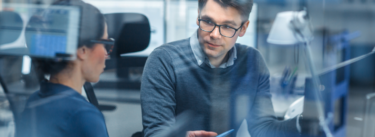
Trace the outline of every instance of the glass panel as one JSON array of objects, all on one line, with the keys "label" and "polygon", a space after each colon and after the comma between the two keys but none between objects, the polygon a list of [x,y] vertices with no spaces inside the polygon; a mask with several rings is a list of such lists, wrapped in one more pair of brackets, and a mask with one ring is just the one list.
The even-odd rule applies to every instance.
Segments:
[{"label": "glass panel", "polygon": [[[183,0],[43,0],[0,0],[0,78],[4,80],[0,86],[8,88],[8,94],[0,87],[0,136],[85,136],[172,137],[189,135],[195,137],[204,133],[213,136],[247,137],[266,136],[370,136],[374,134],[371,128],[375,75],[373,50],[375,45],[374,36],[374,2],[370,0],[252,0],[213,1]],[[201,21],[197,21],[200,15],[221,26],[221,34],[211,30],[214,26]],[[244,22],[243,26],[229,39],[234,32],[223,25],[238,26]]]}]

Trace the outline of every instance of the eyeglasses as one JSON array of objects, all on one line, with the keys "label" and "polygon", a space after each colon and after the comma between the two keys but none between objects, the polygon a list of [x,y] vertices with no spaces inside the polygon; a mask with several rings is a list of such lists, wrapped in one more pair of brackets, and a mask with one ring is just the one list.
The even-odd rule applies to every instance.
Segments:
[{"label": "eyeglasses", "polygon": [[227,25],[218,25],[215,23],[211,21],[202,19],[198,19],[199,23],[199,28],[203,31],[208,32],[212,32],[216,27],[217,26],[219,27],[219,31],[222,36],[230,38],[234,37],[234,36],[238,30],[242,27],[244,23],[242,23],[240,27],[236,29],[236,28],[231,27]]},{"label": "eyeglasses", "polygon": [[114,47],[115,41],[115,39],[111,38],[107,39],[93,40],[89,41],[92,43],[97,43],[104,44],[104,46],[107,52],[107,54],[110,54],[112,51]]}]

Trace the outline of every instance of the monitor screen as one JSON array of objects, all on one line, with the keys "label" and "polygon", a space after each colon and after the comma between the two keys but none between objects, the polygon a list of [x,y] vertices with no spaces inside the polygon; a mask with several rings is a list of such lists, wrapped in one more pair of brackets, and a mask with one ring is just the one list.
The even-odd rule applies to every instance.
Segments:
[{"label": "monitor screen", "polygon": [[[66,6],[55,6],[33,5],[28,5],[13,4],[4,6],[2,13],[6,12],[6,15],[0,16],[0,18],[8,18],[7,22],[1,22],[0,27],[3,34],[11,32],[15,33],[15,29],[19,31],[18,35],[1,35],[0,33],[0,54],[27,55],[34,57],[59,58],[70,60],[75,58],[77,46],[78,45],[79,29],[80,11],[78,7]],[[14,26],[13,24],[18,24],[18,26]],[[3,40],[8,39],[8,42]],[[14,41],[9,41],[10,38]]]}]

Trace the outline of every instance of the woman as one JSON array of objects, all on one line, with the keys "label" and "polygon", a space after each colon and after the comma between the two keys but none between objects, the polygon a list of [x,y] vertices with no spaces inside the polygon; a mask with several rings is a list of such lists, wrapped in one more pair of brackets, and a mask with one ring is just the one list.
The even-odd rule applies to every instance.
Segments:
[{"label": "woman", "polygon": [[[36,66],[36,70],[39,71],[41,82],[40,90],[30,96],[19,121],[17,125],[16,136],[25,137],[60,137],[103,137],[108,136],[104,118],[101,112],[93,105],[88,102],[81,94],[83,86],[85,82],[97,82],[105,67],[105,61],[108,57],[108,53],[111,47],[102,43],[114,42],[108,39],[107,29],[104,17],[96,7],[79,0],[60,0],[53,5],[61,5],[76,6],[80,7],[80,25],[78,46],[75,60],[69,61],[57,61],[52,59],[34,58],[33,60]],[[43,18],[48,18],[48,15],[35,17],[30,20],[28,25],[48,27],[48,24],[44,24]],[[44,78],[46,75],[50,76],[49,81]]]}]

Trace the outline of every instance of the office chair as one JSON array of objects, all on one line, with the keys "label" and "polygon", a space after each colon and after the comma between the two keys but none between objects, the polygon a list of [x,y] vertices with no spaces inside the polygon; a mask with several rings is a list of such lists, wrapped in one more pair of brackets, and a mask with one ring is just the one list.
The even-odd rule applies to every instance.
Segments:
[{"label": "office chair", "polygon": [[[127,76],[127,64],[128,62],[121,57],[121,54],[134,52],[141,51],[147,48],[149,44],[150,40],[151,31],[150,30],[150,24],[146,16],[136,13],[113,13],[109,14],[104,15],[106,19],[108,27],[108,36],[116,39],[115,46],[113,52],[110,56],[111,59],[106,61],[106,70],[111,69],[116,69],[117,75],[120,77]],[[102,111],[108,111],[113,110],[117,107],[110,105],[99,105],[96,95],[95,95],[93,87],[91,83],[85,83],[84,88],[87,95],[88,99],[92,104],[96,106]]]},{"label": "office chair", "polygon": [[108,26],[108,36],[116,39],[116,45],[111,56],[111,60],[106,62],[107,69],[117,68],[116,75],[120,78],[128,78],[128,66],[141,66],[145,65],[141,63],[136,59],[130,59],[130,60],[126,57],[121,57],[121,54],[129,53],[134,52],[145,50],[148,46],[150,42],[151,32],[150,24],[148,19],[145,15],[136,13],[112,13],[104,15],[106,19]]},{"label": "office chair", "polygon": [[11,11],[0,11],[0,34],[0,46],[6,44],[11,43],[17,40],[19,37],[22,31],[23,27],[23,21],[21,17],[18,13]]},{"label": "office chair", "polygon": [[[17,103],[24,100],[24,96],[15,96],[19,93],[17,88],[10,90],[9,86],[11,87],[17,85],[22,79],[21,74],[21,70],[17,71],[16,69],[12,69],[16,66],[21,64],[16,62],[19,61],[20,57],[8,57],[0,56],[0,66],[6,66],[9,62],[13,62],[12,65],[5,67],[0,67],[0,83],[2,88],[5,93],[11,109],[12,110],[14,122],[18,120],[19,113],[22,107],[22,103]],[[21,17],[18,13],[11,11],[0,11],[0,48],[5,45],[15,42],[21,34],[23,27],[23,21]]]}]

